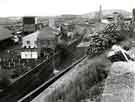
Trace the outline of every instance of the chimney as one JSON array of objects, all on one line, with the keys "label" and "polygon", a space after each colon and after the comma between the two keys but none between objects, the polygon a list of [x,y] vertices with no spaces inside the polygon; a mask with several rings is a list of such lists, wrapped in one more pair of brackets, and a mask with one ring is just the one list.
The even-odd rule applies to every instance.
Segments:
[{"label": "chimney", "polygon": [[54,17],[50,17],[49,20],[49,27],[53,28],[53,29],[57,28],[55,26],[55,21]]},{"label": "chimney", "polygon": [[133,19],[132,17],[134,23],[135,21],[135,7],[132,12],[132,13]]},{"label": "chimney", "polygon": [[99,20],[101,23],[102,17],[102,5],[100,3],[99,12]]}]

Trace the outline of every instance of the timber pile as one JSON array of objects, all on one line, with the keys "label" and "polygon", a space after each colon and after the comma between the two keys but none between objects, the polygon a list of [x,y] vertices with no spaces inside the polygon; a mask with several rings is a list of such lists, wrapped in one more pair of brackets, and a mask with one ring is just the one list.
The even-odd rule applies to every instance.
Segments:
[{"label": "timber pile", "polygon": [[129,27],[125,24],[121,25],[120,24],[110,23],[112,24],[108,24],[103,31],[97,34],[92,36],[90,42],[89,48],[88,49],[87,54],[91,57],[98,55],[102,53],[108,48],[109,48],[114,44],[119,42],[120,41],[124,40],[125,36],[124,35],[126,32],[126,36],[129,31]]}]

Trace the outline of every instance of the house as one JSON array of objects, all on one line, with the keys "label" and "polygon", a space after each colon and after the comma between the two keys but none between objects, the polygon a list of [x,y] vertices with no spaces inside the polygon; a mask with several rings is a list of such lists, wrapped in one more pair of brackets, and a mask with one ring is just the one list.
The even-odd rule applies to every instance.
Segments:
[{"label": "house", "polygon": [[40,48],[45,48],[54,49],[56,46],[57,41],[57,37],[56,36],[58,35],[59,31],[50,27],[45,27],[45,28],[41,30],[38,36],[38,40]]},{"label": "house", "polygon": [[24,59],[37,59],[40,53],[39,51],[40,51],[38,48],[37,37],[38,39],[39,31],[37,31],[35,32],[30,34],[24,37],[23,36],[22,43],[21,58]]},{"label": "house", "polygon": [[2,49],[7,47],[13,44],[12,37],[13,39],[12,31],[9,30],[3,27],[0,27],[0,48]]},{"label": "house", "polygon": [[22,48],[37,48],[38,47],[37,43],[37,39],[40,32],[38,31],[35,32],[30,34],[24,37],[23,36],[22,43]]}]

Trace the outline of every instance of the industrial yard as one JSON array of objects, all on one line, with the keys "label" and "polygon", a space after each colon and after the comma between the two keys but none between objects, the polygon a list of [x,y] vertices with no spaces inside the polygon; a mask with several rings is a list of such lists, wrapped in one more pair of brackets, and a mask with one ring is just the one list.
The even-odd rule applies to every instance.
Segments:
[{"label": "industrial yard", "polygon": [[134,84],[135,76],[135,31],[135,8],[130,12],[122,10],[110,10],[106,11],[102,10],[102,6],[100,4],[99,10],[90,14],[74,15],[48,16],[49,17],[38,16],[10,17],[0,18],[0,102],[134,102],[135,90],[134,91],[135,82]]}]

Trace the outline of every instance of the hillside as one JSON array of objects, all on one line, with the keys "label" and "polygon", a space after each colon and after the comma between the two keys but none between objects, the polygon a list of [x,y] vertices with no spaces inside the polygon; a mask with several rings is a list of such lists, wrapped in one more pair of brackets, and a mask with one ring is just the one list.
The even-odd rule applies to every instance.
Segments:
[{"label": "hillside", "polygon": [[[120,13],[126,17],[127,16],[131,16],[132,14],[133,13],[123,10],[116,9],[112,9],[110,10],[102,10],[102,16],[104,17],[112,15],[115,11],[116,12]],[[96,10],[95,12],[85,13],[87,14],[82,14],[82,17],[88,18],[87,17],[91,18],[95,18],[95,16],[98,12]]]},{"label": "hillside", "polygon": [[[95,18],[95,16],[98,12],[99,11],[95,11],[93,12],[92,12],[80,15],[66,14],[65,15],[53,16],[53,19],[54,17],[56,21],[61,22],[70,21],[75,20],[73,21],[78,22],[82,21],[83,22],[87,20],[88,18],[91,19]],[[133,13],[124,10],[116,9],[112,9],[110,10],[102,10],[102,13],[103,17],[110,16],[115,12],[119,12],[120,13],[126,17],[127,16],[131,16],[132,14]],[[21,17],[0,17],[0,25],[10,24],[14,24],[15,22],[21,20],[19,18]],[[38,15],[38,19],[40,23],[41,22],[47,23],[49,18],[51,17],[49,16],[41,16],[39,17]]]}]

